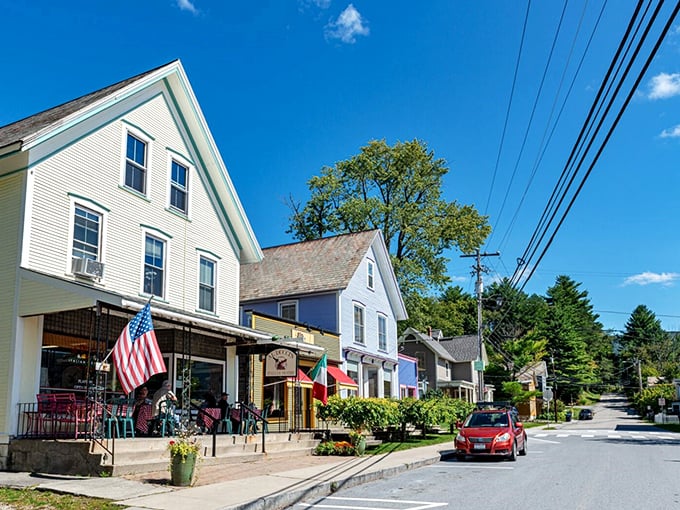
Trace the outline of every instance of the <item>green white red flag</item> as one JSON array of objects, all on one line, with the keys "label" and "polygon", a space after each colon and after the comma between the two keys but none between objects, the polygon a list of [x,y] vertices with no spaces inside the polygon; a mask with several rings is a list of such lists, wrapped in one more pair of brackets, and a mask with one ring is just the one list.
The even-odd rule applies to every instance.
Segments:
[{"label": "green white red flag", "polygon": [[324,353],[317,363],[309,373],[309,377],[313,382],[313,389],[312,394],[313,398],[320,400],[323,404],[327,404],[327,355]]}]

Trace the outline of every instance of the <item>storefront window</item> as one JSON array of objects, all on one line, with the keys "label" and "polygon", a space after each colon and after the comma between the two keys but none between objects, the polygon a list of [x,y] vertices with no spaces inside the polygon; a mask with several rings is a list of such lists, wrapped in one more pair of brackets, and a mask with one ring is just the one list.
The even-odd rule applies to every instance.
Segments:
[{"label": "storefront window", "polygon": [[[224,388],[225,363],[220,361],[196,358],[192,358],[190,368],[191,386],[190,391],[192,402],[197,405],[201,405],[210,393],[218,399]],[[180,407],[182,404],[181,400],[183,388],[182,376],[186,360],[178,357],[176,365],[175,387]]]}]

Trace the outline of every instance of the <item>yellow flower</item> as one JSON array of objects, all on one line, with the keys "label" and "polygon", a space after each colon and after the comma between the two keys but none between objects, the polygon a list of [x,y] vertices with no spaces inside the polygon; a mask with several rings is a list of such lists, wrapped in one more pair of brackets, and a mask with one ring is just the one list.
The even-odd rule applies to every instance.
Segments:
[{"label": "yellow flower", "polygon": [[172,458],[179,456],[181,457],[183,463],[186,462],[187,456],[192,454],[198,457],[201,447],[201,445],[195,437],[193,438],[179,437],[169,441],[168,448]]}]

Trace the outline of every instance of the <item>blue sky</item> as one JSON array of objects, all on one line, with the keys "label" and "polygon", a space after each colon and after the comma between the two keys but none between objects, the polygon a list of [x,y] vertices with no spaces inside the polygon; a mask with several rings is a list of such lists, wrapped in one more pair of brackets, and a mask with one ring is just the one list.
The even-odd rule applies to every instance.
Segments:
[{"label": "blue sky", "polygon": [[[565,5],[557,2],[532,2],[526,19],[527,1],[406,1],[270,0],[243,2],[224,0],[68,1],[4,2],[2,6],[4,49],[1,58],[4,79],[0,81],[0,126],[179,58],[182,62],[262,248],[289,242],[286,199],[307,200],[307,180],[325,166],[351,157],[373,138],[391,143],[419,138],[451,168],[444,182],[444,196],[488,214],[495,233],[484,250],[502,255],[484,260],[491,270],[484,282],[513,274],[563,169],[634,8],[633,1],[609,2],[585,52],[604,0],[571,0],[565,8],[560,31],[556,31]],[[543,294],[560,273],[582,283],[605,328],[621,330],[635,306],[645,303],[669,330],[680,330],[680,210],[680,29],[676,20],[573,206],[524,290]],[[475,292],[469,259],[451,252],[450,277],[470,293]],[[668,20],[670,8],[663,8],[659,19]],[[651,32],[654,38],[660,33],[660,21]],[[651,43],[640,53],[649,55]]]}]

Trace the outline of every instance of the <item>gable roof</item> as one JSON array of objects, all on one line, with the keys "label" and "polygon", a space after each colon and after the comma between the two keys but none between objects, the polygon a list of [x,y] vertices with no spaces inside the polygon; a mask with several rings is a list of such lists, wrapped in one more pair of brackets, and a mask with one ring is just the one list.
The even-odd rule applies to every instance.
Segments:
[{"label": "gable roof", "polygon": [[62,123],[71,115],[99,101],[167,65],[156,68],[145,72],[70,101],[9,124],[0,128],[0,149],[16,144],[27,144],[44,131]]},{"label": "gable roof", "polygon": [[479,340],[477,335],[465,335],[463,336],[451,337],[440,340],[441,346],[459,362],[474,361],[479,358]]},{"label": "gable roof", "polygon": [[418,331],[413,328],[408,327],[398,339],[398,344],[409,343],[418,343],[425,346],[440,358],[445,360],[454,362],[457,361],[441,344],[439,341],[433,339],[426,334]]},{"label": "gable roof", "polygon": [[[185,139],[197,168],[201,172],[225,232],[239,254],[241,262],[256,262],[262,259],[262,253],[210,131],[180,61],[176,60],[169,63],[13,123],[0,127],[0,156],[25,152],[53,139],[58,135],[114,107],[118,104],[158,84],[162,86],[168,102],[177,114],[175,120]],[[60,145],[55,150],[60,150],[64,147]]]},{"label": "gable roof", "polygon": [[289,297],[342,290],[347,288],[358,267],[371,247],[374,251],[379,270],[394,310],[396,319],[401,320],[407,318],[406,312],[401,295],[381,232],[377,230],[366,231],[277,246],[263,249],[263,258],[260,263],[241,265],[240,296],[242,303],[264,299]]}]

